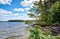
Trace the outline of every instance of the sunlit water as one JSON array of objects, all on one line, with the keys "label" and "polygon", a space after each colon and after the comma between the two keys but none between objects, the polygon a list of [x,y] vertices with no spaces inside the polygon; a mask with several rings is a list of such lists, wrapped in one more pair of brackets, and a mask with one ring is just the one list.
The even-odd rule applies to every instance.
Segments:
[{"label": "sunlit water", "polygon": [[28,25],[22,22],[0,22],[0,39],[1,39],[11,36],[23,35],[24,34],[24,30]]}]

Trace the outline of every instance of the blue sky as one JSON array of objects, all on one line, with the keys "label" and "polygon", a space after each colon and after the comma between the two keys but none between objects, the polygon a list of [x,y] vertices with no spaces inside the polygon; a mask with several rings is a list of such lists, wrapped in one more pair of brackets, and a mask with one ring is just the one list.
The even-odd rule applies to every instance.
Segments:
[{"label": "blue sky", "polygon": [[31,12],[27,11],[31,9],[29,8],[33,8],[34,4],[32,4],[36,1],[40,1],[38,0],[0,0],[0,21],[15,20],[15,19],[20,20],[32,20],[34,18],[30,18],[27,14]]}]

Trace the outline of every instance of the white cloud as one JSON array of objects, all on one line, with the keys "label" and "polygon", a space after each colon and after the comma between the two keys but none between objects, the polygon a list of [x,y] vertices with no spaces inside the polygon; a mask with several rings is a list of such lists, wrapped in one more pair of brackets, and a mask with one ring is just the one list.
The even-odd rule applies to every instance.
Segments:
[{"label": "white cloud", "polygon": [[8,15],[13,13],[11,12],[0,8],[0,14],[4,14],[4,15],[8,14]]},{"label": "white cloud", "polygon": [[22,8],[14,8],[14,11],[23,12],[24,12],[24,9]]},{"label": "white cloud", "polygon": [[25,10],[30,10],[30,8],[26,7]]},{"label": "white cloud", "polygon": [[18,20],[32,20],[34,18],[29,18],[28,15],[23,13],[24,14],[17,13],[13,14],[11,11],[5,10],[0,8],[0,21],[2,21],[13,20],[17,19]]},{"label": "white cloud", "polygon": [[6,20],[10,19],[7,17],[13,14],[11,13],[13,12],[5,10],[1,8],[0,9],[0,21]]},{"label": "white cloud", "polygon": [[0,0],[0,4],[6,4],[11,5],[12,0]]},{"label": "white cloud", "polygon": [[39,0],[25,0],[20,3],[20,4],[25,7],[26,6],[30,6],[31,7],[35,5],[33,3],[36,1],[38,2]]},{"label": "white cloud", "polygon": [[18,13],[14,14],[10,11],[4,10],[5,9],[0,9],[0,17],[3,16],[9,16],[7,17],[12,16],[12,17],[15,16],[19,16],[19,14]]}]

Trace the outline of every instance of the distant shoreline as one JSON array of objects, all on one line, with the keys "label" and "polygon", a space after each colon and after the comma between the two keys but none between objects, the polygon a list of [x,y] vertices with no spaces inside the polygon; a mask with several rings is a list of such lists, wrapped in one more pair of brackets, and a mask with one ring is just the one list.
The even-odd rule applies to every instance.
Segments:
[{"label": "distant shoreline", "polygon": [[[0,21],[1,22],[13,22],[11,21]],[[12,21],[15,22],[19,22],[17,21]]]},{"label": "distant shoreline", "polygon": [[7,21],[0,21],[1,22],[9,22]]},{"label": "distant shoreline", "polygon": [[0,21],[1,22],[23,22],[28,23],[36,21],[34,20],[9,20],[7,21]]},{"label": "distant shoreline", "polygon": [[25,22],[25,20],[8,20],[8,22]]}]

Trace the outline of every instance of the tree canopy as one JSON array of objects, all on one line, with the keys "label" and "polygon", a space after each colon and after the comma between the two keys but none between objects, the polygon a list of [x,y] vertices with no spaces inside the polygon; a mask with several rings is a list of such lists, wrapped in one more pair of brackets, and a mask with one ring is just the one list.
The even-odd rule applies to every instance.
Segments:
[{"label": "tree canopy", "polygon": [[[31,14],[29,14],[30,15],[30,17],[36,17],[38,21],[39,20],[41,22],[42,21],[42,22],[46,22],[46,23],[55,23],[58,22],[59,23],[60,21],[59,19],[60,19],[60,0],[45,0],[43,1],[41,0],[39,2],[36,2],[34,3],[35,6],[32,9],[30,9]],[[59,22],[58,21],[59,21]]]}]

